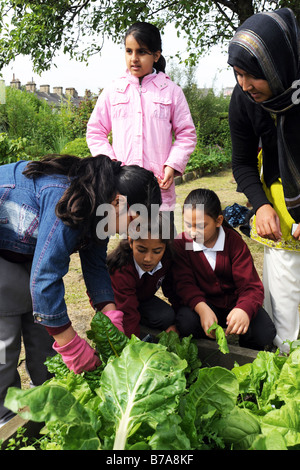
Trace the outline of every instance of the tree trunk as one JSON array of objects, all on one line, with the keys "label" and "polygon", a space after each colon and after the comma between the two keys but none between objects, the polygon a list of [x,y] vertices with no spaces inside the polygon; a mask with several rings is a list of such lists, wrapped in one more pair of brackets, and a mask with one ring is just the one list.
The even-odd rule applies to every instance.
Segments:
[{"label": "tree trunk", "polygon": [[252,0],[238,0],[237,3],[237,13],[239,20],[239,25],[240,25],[248,18],[254,14],[254,11],[253,4]]}]

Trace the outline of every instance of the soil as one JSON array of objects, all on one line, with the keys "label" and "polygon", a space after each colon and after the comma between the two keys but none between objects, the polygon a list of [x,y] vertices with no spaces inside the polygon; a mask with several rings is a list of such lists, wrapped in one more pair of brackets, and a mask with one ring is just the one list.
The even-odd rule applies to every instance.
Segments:
[{"label": "soil", "polygon": [[[79,259],[78,254],[74,254],[71,258],[70,266],[68,274],[64,277],[65,289],[65,297],[68,309],[69,316],[72,322],[74,328],[80,336],[86,339],[86,332],[90,327],[90,323],[94,313],[87,296]],[[247,202],[245,195],[236,191],[236,185],[232,178],[231,170],[227,169],[217,174],[202,177],[176,186],[177,206],[175,213],[180,218],[181,208],[186,197],[191,190],[202,187],[214,190],[218,195],[221,201],[223,210],[227,206],[236,203],[246,206]],[[247,237],[242,235],[249,247],[251,251],[257,271],[262,276],[263,248],[262,246],[252,241]],[[19,373],[21,377],[23,389],[29,387],[29,381],[25,366],[25,354],[23,348],[20,357]],[[114,237],[109,244],[109,250],[113,249],[119,241]],[[178,224],[178,218],[175,219],[178,233],[182,231],[180,227],[180,219]]]}]

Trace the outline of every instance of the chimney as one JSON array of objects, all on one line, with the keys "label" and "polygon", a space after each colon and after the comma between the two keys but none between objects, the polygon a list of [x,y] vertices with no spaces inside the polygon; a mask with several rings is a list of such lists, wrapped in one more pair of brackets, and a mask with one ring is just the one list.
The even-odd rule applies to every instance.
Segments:
[{"label": "chimney", "polygon": [[32,77],[32,81],[27,83],[25,86],[26,87],[26,91],[31,92],[35,92],[36,90],[36,85]]},{"label": "chimney", "polygon": [[21,83],[19,79],[15,79],[15,74],[13,74],[13,78],[11,82],[10,83],[10,87],[13,88],[17,89],[21,89]]},{"label": "chimney", "polygon": [[40,92],[41,92],[45,93],[49,95],[50,93],[50,86],[48,85],[41,85],[40,88]]},{"label": "chimney", "polygon": [[57,87],[53,87],[53,93],[58,94],[56,95],[62,96],[63,94],[63,87],[59,86],[55,86]]},{"label": "chimney", "polygon": [[73,96],[71,97],[77,98],[78,96],[78,94],[76,90],[74,89],[76,88],[66,88],[66,95]]}]

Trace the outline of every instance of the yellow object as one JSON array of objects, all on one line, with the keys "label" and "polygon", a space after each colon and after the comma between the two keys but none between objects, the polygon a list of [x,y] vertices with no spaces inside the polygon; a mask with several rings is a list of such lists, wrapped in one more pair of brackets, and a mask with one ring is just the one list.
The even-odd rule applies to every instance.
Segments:
[{"label": "yellow object", "polygon": [[[261,173],[261,179],[265,193],[268,199],[273,205],[274,209],[278,215],[280,220],[282,236],[281,240],[275,242],[271,240],[260,237],[256,231],[256,216],[254,216],[251,232],[251,238],[256,241],[272,248],[282,249],[294,251],[300,251],[300,240],[296,240],[291,234],[292,224],[296,223],[287,210],[284,198],[282,183],[280,179],[273,183],[269,189],[264,182],[262,171]],[[262,151],[259,152],[258,159],[258,164],[260,170],[262,166]]]}]

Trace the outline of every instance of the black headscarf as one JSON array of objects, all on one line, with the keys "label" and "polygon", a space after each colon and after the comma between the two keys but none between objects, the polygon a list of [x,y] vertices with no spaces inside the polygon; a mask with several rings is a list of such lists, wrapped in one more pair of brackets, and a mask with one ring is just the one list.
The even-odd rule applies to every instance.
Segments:
[{"label": "black headscarf", "polygon": [[[251,16],[240,26],[229,44],[228,63],[232,66],[236,66],[257,78],[267,80],[272,94],[272,98],[257,105],[270,112],[277,115],[278,161],[286,205],[289,212],[296,222],[300,223],[300,108],[299,104],[300,90],[300,30],[293,12],[286,7],[273,12],[261,13]],[[253,101],[250,95],[245,91],[246,96]]]}]

